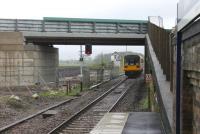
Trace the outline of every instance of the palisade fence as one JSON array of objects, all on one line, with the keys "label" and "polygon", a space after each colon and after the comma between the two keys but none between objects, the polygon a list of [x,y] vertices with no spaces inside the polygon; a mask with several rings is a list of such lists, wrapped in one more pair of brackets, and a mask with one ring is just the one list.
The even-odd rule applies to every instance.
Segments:
[{"label": "palisade fence", "polygon": [[[95,69],[83,68],[83,78],[84,76],[83,82],[87,84],[89,86],[91,86],[95,84],[99,83],[103,81],[107,81],[108,80],[116,77],[120,74],[119,69],[120,68],[106,69]],[[68,68],[58,69],[58,70],[59,84],[62,85],[62,83],[65,83],[65,81],[75,80],[79,80],[80,82],[80,76],[79,78],[80,72],[80,68],[78,67],[79,68],[75,67],[77,68]]]},{"label": "palisade fence", "polygon": [[[173,51],[172,53],[171,44],[171,39],[170,30],[167,30],[157,26],[149,22],[148,27],[148,34],[154,51],[159,62],[163,71],[163,74],[166,75],[166,79],[167,81],[171,81],[172,70],[171,65],[172,61],[171,58]],[[163,127],[163,133],[170,134],[171,134],[172,129],[170,125],[169,118],[168,120],[167,112],[163,103],[163,98],[162,98],[158,84],[158,80],[154,79],[154,85],[156,89],[155,91],[156,93],[156,98],[158,101],[159,109],[161,120]],[[155,78],[155,72],[156,70],[152,70],[154,71],[152,72]],[[151,64],[153,64],[152,62]]]},{"label": "palisade fence", "polygon": [[170,30],[167,30],[157,26],[149,22],[148,27],[148,33],[154,50],[158,59],[162,69],[163,69],[163,72],[166,76],[166,80],[169,81],[170,81],[170,75],[171,75],[170,71],[171,55],[170,38]]},{"label": "palisade fence", "polygon": [[[39,85],[44,86],[57,84],[62,85],[68,83],[69,80],[72,84],[76,84],[80,83],[80,67],[71,68],[57,69],[53,67],[46,68],[30,67],[32,68],[13,66],[4,66],[2,70],[0,72],[0,87],[9,87],[22,86]],[[119,75],[119,68],[109,69],[104,69],[102,72],[102,69],[97,69],[91,70],[88,68],[83,68],[84,82],[86,85],[91,86],[92,84],[96,84],[100,82],[105,81],[111,78],[113,78]],[[51,76],[56,76],[54,77]]]},{"label": "palisade fence", "polygon": [[[37,84],[46,85],[53,83],[55,83],[58,79],[57,70],[54,68],[50,68],[44,69],[46,68],[41,68],[38,70],[35,68],[34,67],[30,68],[17,67],[13,66],[14,67],[6,67],[6,69],[1,71],[0,72],[0,87],[11,87],[26,86],[33,85]],[[54,76],[56,77],[51,77]]]}]

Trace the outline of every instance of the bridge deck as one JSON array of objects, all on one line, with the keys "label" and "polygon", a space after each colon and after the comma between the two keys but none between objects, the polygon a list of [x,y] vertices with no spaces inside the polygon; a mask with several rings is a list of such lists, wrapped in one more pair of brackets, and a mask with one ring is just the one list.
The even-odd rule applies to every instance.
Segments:
[{"label": "bridge deck", "polygon": [[144,45],[144,36],[147,32],[147,21],[137,20],[122,20],[100,19],[91,19],[69,18],[55,18],[47,17],[42,20],[36,20],[14,19],[0,19],[0,32],[22,32],[27,42],[35,43],[40,45],[43,44],[51,45],[52,44],[84,44],[89,43],[94,45],[97,44],[102,45],[106,44],[111,45],[116,45],[120,44],[121,45],[125,44],[125,45],[129,44]]},{"label": "bridge deck", "polygon": [[35,32],[23,32],[24,37],[25,37],[27,42],[31,42],[31,43],[43,45],[47,44],[63,44],[68,45],[66,44],[73,45],[78,45],[83,44],[83,45],[87,44],[98,45],[145,45],[145,34],[117,34],[111,33],[107,34],[97,33],[65,33],[47,32],[39,32],[41,33]]},{"label": "bridge deck", "polygon": [[38,20],[12,19],[0,19],[0,31],[19,31],[23,32],[27,31],[32,32],[52,32],[71,33],[131,33],[129,34],[134,33],[143,34],[147,32],[147,21],[137,20],[121,20],[101,19],[87,19],[67,18],[57,18],[47,17],[42,20]]}]

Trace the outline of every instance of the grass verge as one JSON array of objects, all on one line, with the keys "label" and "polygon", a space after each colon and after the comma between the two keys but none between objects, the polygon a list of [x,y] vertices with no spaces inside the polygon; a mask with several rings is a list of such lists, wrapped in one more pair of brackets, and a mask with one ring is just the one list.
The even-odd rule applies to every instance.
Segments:
[{"label": "grass verge", "polygon": [[[51,90],[40,93],[39,96],[46,97],[64,97],[75,96],[79,96],[81,92],[80,90],[80,86],[78,86],[74,88],[67,92],[68,91],[64,89],[60,90]],[[83,91],[89,90],[88,89],[88,88],[84,88]]]}]

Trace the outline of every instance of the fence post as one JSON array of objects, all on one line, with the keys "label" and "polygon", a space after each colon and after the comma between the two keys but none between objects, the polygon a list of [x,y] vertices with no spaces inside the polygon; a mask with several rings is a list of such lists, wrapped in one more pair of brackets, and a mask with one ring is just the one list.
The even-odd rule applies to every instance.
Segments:
[{"label": "fence post", "polygon": [[68,81],[65,82],[66,90],[66,94],[68,95],[69,94],[68,87]]},{"label": "fence post", "polygon": [[69,79],[69,93],[71,93],[71,81]]}]

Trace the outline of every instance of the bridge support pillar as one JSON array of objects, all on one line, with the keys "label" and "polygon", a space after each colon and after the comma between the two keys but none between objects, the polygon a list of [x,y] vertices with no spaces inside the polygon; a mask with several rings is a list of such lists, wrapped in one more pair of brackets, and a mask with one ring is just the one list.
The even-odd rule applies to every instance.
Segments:
[{"label": "bridge support pillar", "polygon": [[24,42],[24,38],[20,32],[0,32],[0,86],[4,87],[7,86],[19,86],[32,85],[38,82],[42,83],[47,82],[54,82],[56,81],[56,77],[58,62],[58,50],[55,48],[47,46],[29,45],[25,44]]}]

